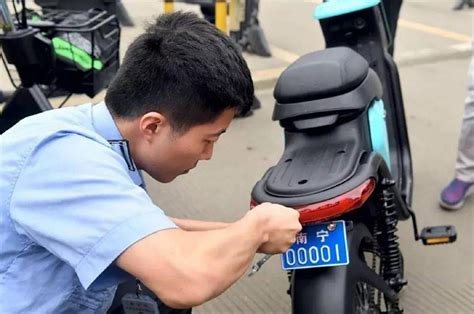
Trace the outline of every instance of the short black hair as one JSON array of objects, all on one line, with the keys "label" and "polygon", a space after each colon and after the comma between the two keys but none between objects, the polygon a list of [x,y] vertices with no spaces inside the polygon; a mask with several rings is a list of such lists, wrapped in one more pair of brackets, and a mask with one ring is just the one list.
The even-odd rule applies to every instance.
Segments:
[{"label": "short black hair", "polygon": [[191,12],[176,12],[171,14],[164,14],[158,17],[154,24],[148,26],[145,33],[136,38],[127,50],[121,66],[107,90],[105,102],[114,117],[129,119],[139,117],[147,112],[156,111],[168,117],[174,130],[182,132],[193,126],[214,121],[225,109],[235,108],[237,113],[246,113],[252,105],[254,89],[250,71],[238,47],[231,39],[208,22]]}]

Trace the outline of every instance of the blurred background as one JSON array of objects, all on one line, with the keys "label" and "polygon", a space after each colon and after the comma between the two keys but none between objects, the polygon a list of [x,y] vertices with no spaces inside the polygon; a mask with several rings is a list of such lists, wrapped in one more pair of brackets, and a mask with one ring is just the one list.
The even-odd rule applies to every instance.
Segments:
[{"label": "blurred background", "polygon": [[[425,247],[414,241],[410,222],[401,222],[399,226],[402,250],[405,257],[405,268],[408,285],[402,294],[401,304],[407,313],[474,313],[474,198],[470,197],[462,211],[447,212],[440,209],[438,203],[439,193],[446,183],[452,178],[467,85],[467,71],[472,52],[471,44],[474,27],[473,10],[467,7],[458,11],[451,10],[455,3],[450,0],[405,0],[401,10],[396,39],[395,56],[400,73],[413,160],[415,185],[413,210],[417,213],[419,225],[453,224],[458,229],[458,240],[453,245]],[[300,0],[260,0],[258,19],[272,56],[265,56],[247,51],[243,53],[252,72],[258,98],[263,106],[250,117],[235,120],[216,147],[213,160],[201,163],[195,170],[169,184],[159,184],[147,178],[149,193],[157,204],[172,216],[221,221],[235,221],[248,211],[252,187],[268,168],[277,162],[283,150],[283,130],[271,118],[274,101],[272,94],[276,80],[285,67],[307,52],[324,49],[324,41],[318,22],[313,19],[313,11],[320,1]],[[286,292],[288,288],[286,273],[280,269],[280,260],[275,256],[252,278],[244,278],[220,297],[196,309],[194,313],[290,313],[290,299]],[[144,0],[121,0],[135,26],[122,26],[120,37],[120,58],[132,41],[154,17],[164,12],[164,1]],[[105,95],[103,90],[91,99],[85,95],[72,95],[65,105],[72,106],[84,103],[101,101]],[[176,2],[173,9],[194,11],[204,17],[200,5]],[[7,91],[13,89],[4,67],[0,67],[0,89]],[[59,106],[67,95],[50,98],[53,107]],[[30,8],[38,7],[31,1],[26,1]]]}]

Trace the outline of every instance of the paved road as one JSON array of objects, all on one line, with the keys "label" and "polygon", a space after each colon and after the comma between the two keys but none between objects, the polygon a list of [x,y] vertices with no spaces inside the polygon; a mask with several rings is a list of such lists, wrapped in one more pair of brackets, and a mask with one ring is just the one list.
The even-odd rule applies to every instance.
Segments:
[{"label": "paved road", "polygon": [[[461,212],[447,213],[437,207],[438,191],[451,178],[463,98],[467,60],[451,60],[440,64],[416,66],[401,69],[414,162],[415,180],[414,208],[418,215],[419,224],[454,224],[459,230],[459,241],[450,246],[425,247],[413,241],[410,222],[400,224],[401,247],[405,254],[408,284],[401,302],[407,313],[470,313],[473,309],[473,217],[474,203],[472,199]],[[273,165],[279,157],[282,150],[282,134],[277,124],[270,121],[273,100],[270,89],[258,93],[264,107],[251,118],[236,121],[216,147],[214,160],[203,163],[187,177],[180,178],[170,185],[150,185],[152,195],[160,205],[174,214],[205,219],[232,221],[243,215],[247,210],[251,188],[269,166]],[[286,295],[287,283],[284,273],[280,270],[278,258],[273,258],[256,277],[245,278],[221,297],[197,309],[197,313],[290,313],[290,298]]]},{"label": "paved road", "polygon": [[[396,48],[397,59],[403,64],[400,69],[414,164],[415,186],[414,209],[421,225],[454,224],[458,228],[459,238],[456,244],[448,246],[424,247],[412,239],[411,223],[401,223],[399,233],[406,263],[408,286],[403,294],[401,303],[407,314],[430,313],[474,313],[474,285],[473,226],[474,197],[461,212],[448,213],[439,209],[437,203],[439,191],[452,175],[467,80],[466,74],[469,58],[467,51],[473,28],[472,11],[450,12],[452,1],[442,0],[432,1],[404,1]],[[273,101],[271,87],[256,92],[264,107],[253,116],[242,120],[236,120],[217,146],[213,160],[202,164],[188,175],[166,186],[149,181],[148,185],[152,198],[171,215],[213,220],[234,221],[243,215],[248,209],[251,188],[264,172],[278,160],[283,148],[282,130],[271,119]],[[317,23],[310,18],[317,1],[287,0],[261,0],[261,21],[274,52],[274,58],[264,59],[253,56],[246,56],[255,76],[267,83],[259,86],[272,86],[279,71],[298,56],[323,47],[323,40]],[[290,298],[286,295],[287,283],[285,273],[280,270],[278,258],[272,258],[258,275],[250,279],[244,278],[226,293],[215,300],[195,309],[195,313],[290,313]],[[145,19],[149,19],[151,12],[162,12],[162,3],[154,0],[130,0],[124,2],[139,27],[123,29],[122,51],[140,31]],[[0,72],[0,88],[10,87],[3,68]],[[71,105],[89,101],[84,97],[76,97],[69,101]],[[196,10],[196,7],[179,4],[178,8]],[[97,101],[103,97],[103,92],[92,100]]]},{"label": "paved road", "polygon": [[[397,59],[411,60],[400,68],[414,163],[415,185],[414,209],[421,225],[454,224],[458,228],[459,239],[456,244],[449,246],[425,247],[413,241],[411,225],[408,221],[400,225],[401,246],[405,254],[408,285],[402,296],[401,303],[407,313],[470,313],[474,311],[474,294],[473,221],[474,199],[470,200],[462,211],[448,214],[438,208],[437,201],[440,189],[452,176],[467,80],[466,73],[469,60],[468,54],[455,54],[453,48],[470,44],[472,25],[472,12],[451,12],[451,1],[406,1],[402,11],[396,49]],[[154,185],[152,194],[161,205],[187,217],[196,216],[203,218],[230,221],[243,215],[247,209],[251,188],[269,166],[275,163],[282,151],[282,134],[277,124],[270,121],[273,102],[271,89],[258,91],[264,107],[253,117],[235,122],[216,148],[214,160],[202,164],[196,171],[168,186]],[[299,55],[324,47],[318,24],[310,18],[315,3],[290,0],[282,1],[262,0],[261,20],[277,59],[288,62]],[[250,279],[242,279],[238,284],[216,300],[196,309],[197,313],[289,313],[291,299],[286,295],[287,281],[280,268],[278,258],[273,258],[258,275]],[[266,68],[269,77],[275,74]]]}]

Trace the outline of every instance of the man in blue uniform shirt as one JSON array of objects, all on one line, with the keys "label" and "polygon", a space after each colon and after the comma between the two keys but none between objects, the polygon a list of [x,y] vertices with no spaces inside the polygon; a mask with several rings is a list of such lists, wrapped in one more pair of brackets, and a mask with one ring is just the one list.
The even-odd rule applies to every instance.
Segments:
[{"label": "man in blue uniform shirt", "polygon": [[117,285],[133,278],[140,280],[167,305],[183,309],[200,304],[219,295],[239,279],[249,266],[256,252],[277,253],[285,251],[293,242],[300,227],[297,211],[275,204],[262,204],[234,223],[229,224],[175,219],[169,217],[151,201],[145,190],[141,169],[158,181],[166,183],[195,167],[199,161],[211,159],[214,144],[229,125],[236,112],[248,110],[252,100],[253,87],[248,67],[234,44],[210,24],[189,13],[177,13],[162,16],[131,44],[118,73],[109,87],[103,103],[49,111],[23,120],[0,137],[0,313],[104,313],[111,304]]}]

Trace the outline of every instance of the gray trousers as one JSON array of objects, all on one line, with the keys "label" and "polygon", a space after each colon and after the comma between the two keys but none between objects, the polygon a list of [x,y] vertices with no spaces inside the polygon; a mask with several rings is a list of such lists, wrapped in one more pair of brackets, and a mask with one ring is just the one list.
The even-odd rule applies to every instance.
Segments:
[{"label": "gray trousers", "polygon": [[459,142],[458,155],[456,163],[456,178],[466,182],[474,182],[474,52],[469,69],[469,76],[468,95],[465,102],[465,109]]}]

